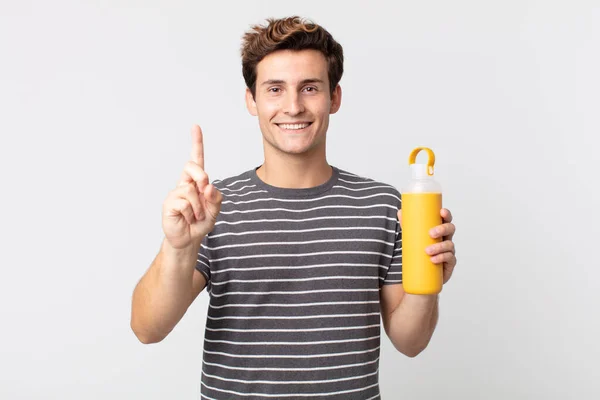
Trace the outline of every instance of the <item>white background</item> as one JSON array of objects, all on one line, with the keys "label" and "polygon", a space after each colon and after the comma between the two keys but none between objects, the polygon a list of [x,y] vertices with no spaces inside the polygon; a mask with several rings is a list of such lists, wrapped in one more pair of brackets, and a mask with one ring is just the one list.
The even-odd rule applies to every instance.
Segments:
[{"label": "white background", "polygon": [[158,345],[141,345],[129,328],[131,291],[157,253],[161,239],[161,203],[174,186],[191,149],[190,126],[199,123],[205,134],[206,168],[212,180],[239,173],[262,163],[262,143],[257,121],[246,112],[239,48],[245,29],[268,18],[299,14],[325,26],[343,46],[346,58],[341,112],[333,116],[328,134],[328,160],[332,165],[401,187],[408,178],[408,155],[415,146],[430,146],[436,153],[436,177],[444,189],[444,205],[455,214],[458,267],[442,293],[440,322],[429,347],[415,359],[405,358],[384,338],[380,377],[383,399],[600,399],[599,238],[597,145],[600,132],[600,1],[410,1],[392,2],[260,1],[228,2],[107,1],[2,1],[0,8],[0,172],[1,176],[0,399],[198,399],[207,295],[203,292],[170,336]]}]

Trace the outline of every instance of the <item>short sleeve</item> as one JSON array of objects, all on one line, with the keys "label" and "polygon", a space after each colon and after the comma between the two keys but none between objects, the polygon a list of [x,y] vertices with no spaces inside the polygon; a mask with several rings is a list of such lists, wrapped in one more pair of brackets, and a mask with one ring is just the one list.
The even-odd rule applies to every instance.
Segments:
[{"label": "short sleeve", "polygon": [[393,251],[391,261],[386,275],[383,283],[384,285],[393,284],[398,284],[402,283],[402,233],[399,221],[396,221],[396,226],[395,231]]},{"label": "short sleeve", "polygon": [[211,275],[210,270],[210,259],[208,247],[208,235],[206,235],[203,240],[199,249],[198,254],[196,265],[196,269],[203,274],[208,284],[210,283],[210,279]]}]

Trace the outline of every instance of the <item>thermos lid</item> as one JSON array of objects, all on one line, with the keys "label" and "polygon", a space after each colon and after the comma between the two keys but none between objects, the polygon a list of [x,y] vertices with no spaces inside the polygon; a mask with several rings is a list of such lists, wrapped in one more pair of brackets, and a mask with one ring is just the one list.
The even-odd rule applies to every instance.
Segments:
[{"label": "thermos lid", "polygon": [[424,164],[416,164],[416,163],[410,165],[411,177],[414,179],[422,179],[431,178],[433,177],[428,174],[428,165]]}]

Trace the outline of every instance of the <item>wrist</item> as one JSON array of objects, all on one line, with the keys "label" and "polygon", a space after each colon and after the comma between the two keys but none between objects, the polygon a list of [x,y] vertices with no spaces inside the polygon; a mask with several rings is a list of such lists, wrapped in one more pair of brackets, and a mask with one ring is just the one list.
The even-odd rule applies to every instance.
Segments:
[{"label": "wrist", "polygon": [[195,267],[198,253],[201,245],[201,241],[194,243],[182,248],[174,248],[165,237],[161,246],[161,252],[162,264],[164,267],[181,268],[190,268]]}]

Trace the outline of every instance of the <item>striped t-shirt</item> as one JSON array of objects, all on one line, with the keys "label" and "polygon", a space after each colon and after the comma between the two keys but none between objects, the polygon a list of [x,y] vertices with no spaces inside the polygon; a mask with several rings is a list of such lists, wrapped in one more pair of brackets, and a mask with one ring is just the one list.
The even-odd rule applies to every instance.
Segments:
[{"label": "striped t-shirt", "polygon": [[401,283],[401,236],[397,215],[400,204],[400,194],[394,187],[332,167],[333,173],[330,179],[320,186],[304,189],[288,189],[271,186],[258,179],[255,168],[237,176],[213,182],[223,195],[222,209],[213,230],[203,241],[196,267],[206,278],[210,298],[205,332],[201,387],[202,399],[379,399],[378,372],[381,334],[379,293],[382,285]]}]

